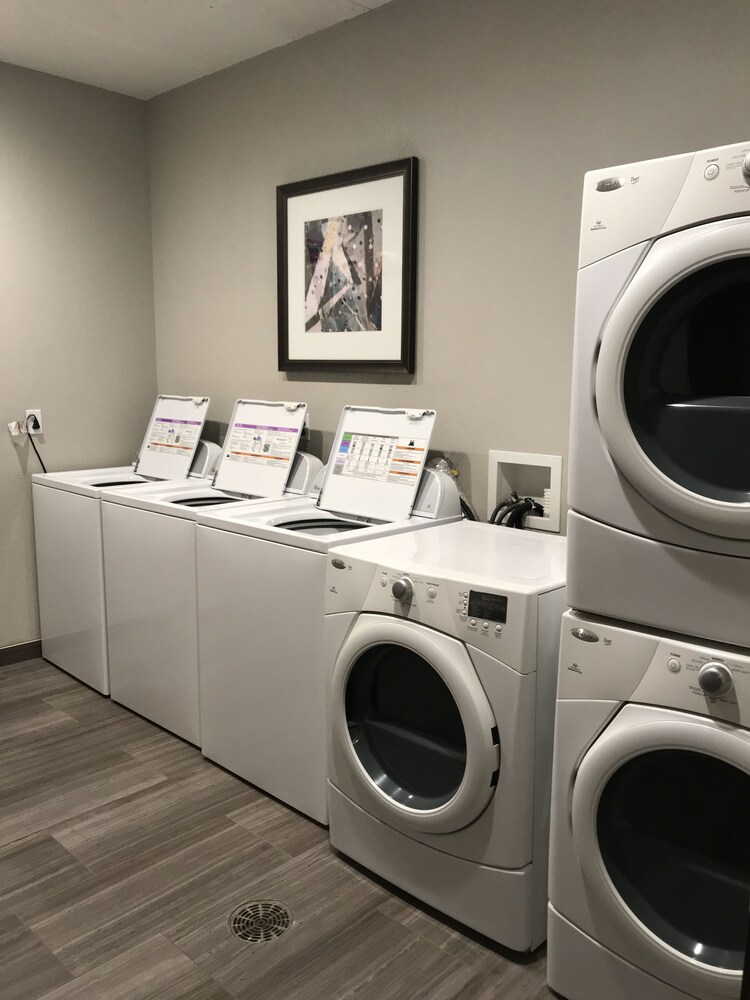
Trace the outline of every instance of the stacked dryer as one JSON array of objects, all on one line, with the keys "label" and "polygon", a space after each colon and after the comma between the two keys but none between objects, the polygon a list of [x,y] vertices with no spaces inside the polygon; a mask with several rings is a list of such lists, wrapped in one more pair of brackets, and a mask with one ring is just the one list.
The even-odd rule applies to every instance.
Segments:
[{"label": "stacked dryer", "polygon": [[638,994],[642,1000],[713,1000],[740,996],[750,883],[750,659],[750,143],[591,172],[585,178],[576,314],[571,441],[568,596],[575,611],[564,617],[557,710],[549,916],[549,982],[568,1000],[626,999]]}]

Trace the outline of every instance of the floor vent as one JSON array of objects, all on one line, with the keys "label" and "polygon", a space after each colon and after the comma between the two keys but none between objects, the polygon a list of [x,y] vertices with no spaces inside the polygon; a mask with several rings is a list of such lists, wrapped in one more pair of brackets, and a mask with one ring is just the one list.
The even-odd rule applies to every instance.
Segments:
[{"label": "floor vent", "polygon": [[292,925],[294,920],[292,911],[283,904],[275,900],[263,899],[245,903],[233,911],[229,918],[229,926],[233,934],[242,940],[253,943],[267,943],[285,933]]}]

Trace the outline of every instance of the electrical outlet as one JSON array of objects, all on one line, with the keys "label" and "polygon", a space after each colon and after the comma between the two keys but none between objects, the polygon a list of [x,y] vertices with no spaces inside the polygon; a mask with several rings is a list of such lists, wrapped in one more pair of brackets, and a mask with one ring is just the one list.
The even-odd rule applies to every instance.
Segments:
[{"label": "electrical outlet", "polygon": [[[28,433],[38,435],[43,434],[42,415],[41,409],[26,409],[26,417]],[[38,427],[32,427],[28,417],[35,416],[38,423]]]}]

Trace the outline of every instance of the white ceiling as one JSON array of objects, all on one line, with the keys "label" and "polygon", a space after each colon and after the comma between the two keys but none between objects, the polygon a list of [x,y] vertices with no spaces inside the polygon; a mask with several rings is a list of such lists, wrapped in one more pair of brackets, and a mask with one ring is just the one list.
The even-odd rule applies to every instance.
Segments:
[{"label": "white ceiling", "polygon": [[390,2],[386,0],[0,0],[0,60],[139,98],[146,99]]}]

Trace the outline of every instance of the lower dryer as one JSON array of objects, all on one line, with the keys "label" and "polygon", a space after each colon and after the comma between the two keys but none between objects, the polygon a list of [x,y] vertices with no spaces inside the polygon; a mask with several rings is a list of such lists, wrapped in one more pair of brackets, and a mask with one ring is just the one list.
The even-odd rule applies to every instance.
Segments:
[{"label": "lower dryer", "polygon": [[548,830],[553,718],[560,618],[565,606],[565,540],[465,521],[438,526],[430,530],[338,547],[329,553],[326,604],[326,652],[332,667],[329,701],[329,821],[333,847],[424,902],[513,950],[530,951],[545,939]]},{"label": "lower dryer", "polygon": [[563,618],[553,780],[548,959],[549,986],[569,1000],[723,1000],[739,997],[747,936],[750,877],[750,653],[728,646],[706,646],[672,634],[659,634],[569,611]]}]

